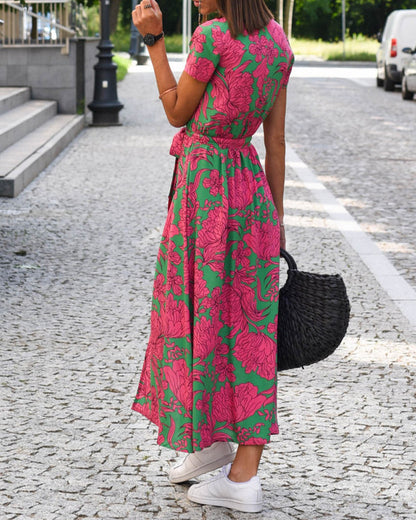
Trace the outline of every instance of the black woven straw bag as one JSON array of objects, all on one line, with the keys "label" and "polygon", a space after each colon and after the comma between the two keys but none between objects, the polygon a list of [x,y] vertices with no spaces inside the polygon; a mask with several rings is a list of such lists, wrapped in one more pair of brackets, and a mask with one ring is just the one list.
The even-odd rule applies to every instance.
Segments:
[{"label": "black woven straw bag", "polygon": [[340,275],[315,274],[299,271],[293,258],[288,252],[282,249],[280,254],[288,264],[287,281],[280,291],[279,302],[278,329],[278,371],[306,366],[324,359],[334,352],[345,336],[349,322],[350,306],[344,282]]}]

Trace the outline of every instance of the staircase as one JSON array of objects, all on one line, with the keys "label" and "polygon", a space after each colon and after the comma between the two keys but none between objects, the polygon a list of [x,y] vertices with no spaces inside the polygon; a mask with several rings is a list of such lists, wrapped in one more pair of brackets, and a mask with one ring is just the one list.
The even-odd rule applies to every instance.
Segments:
[{"label": "staircase", "polygon": [[26,87],[22,88],[15,88],[0,88],[0,197],[15,197],[47,166],[52,162],[55,158],[72,140],[84,128],[84,117],[77,115],[65,115],[57,114],[57,101],[30,100],[30,89]]}]

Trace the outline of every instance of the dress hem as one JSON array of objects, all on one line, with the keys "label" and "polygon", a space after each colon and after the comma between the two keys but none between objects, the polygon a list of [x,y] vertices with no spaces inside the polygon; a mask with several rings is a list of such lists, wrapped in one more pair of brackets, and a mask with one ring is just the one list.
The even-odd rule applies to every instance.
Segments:
[{"label": "dress hem", "polygon": [[[188,453],[192,453],[206,448],[210,446],[216,442],[225,442],[222,434],[220,438],[215,438],[215,435],[211,440],[211,444],[204,445],[199,449],[194,449],[192,452],[186,449],[180,448],[177,449],[167,442],[161,441],[157,438],[157,444],[175,451]],[[138,403],[133,403],[131,409],[136,412],[142,415],[147,419],[159,429],[160,429],[161,425],[148,413],[148,409],[142,405]],[[271,443],[271,439],[267,440],[263,438],[251,437],[251,440],[257,441],[263,441],[261,442],[245,442],[244,445],[257,446],[264,446]],[[276,423],[276,431],[270,433],[270,438],[272,435],[276,435],[280,434],[278,425]],[[233,442],[237,444],[241,444],[235,439],[228,439],[228,442]],[[234,435],[237,437],[237,434]]]}]

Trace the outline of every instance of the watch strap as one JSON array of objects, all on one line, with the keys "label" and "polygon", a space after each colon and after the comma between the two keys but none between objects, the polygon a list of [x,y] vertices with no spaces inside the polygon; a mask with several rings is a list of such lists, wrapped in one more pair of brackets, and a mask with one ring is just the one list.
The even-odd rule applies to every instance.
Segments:
[{"label": "watch strap", "polygon": [[156,35],[149,33],[146,34],[143,39],[145,44],[148,46],[152,46],[159,40],[164,37],[164,32],[162,31],[163,32],[158,35]]}]

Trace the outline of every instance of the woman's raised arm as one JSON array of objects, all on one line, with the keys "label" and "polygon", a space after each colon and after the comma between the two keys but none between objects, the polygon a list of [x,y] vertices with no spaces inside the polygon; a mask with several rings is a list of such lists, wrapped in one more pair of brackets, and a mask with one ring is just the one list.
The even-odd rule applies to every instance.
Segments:
[{"label": "woman's raised arm", "polygon": [[[186,124],[192,116],[196,109],[206,88],[206,83],[198,81],[185,72],[182,73],[178,85],[171,69],[167,57],[164,39],[162,38],[152,46],[148,47],[149,54],[151,59],[155,74],[158,88],[167,118],[171,125],[176,127],[180,127]],[[136,7],[132,14],[133,23],[141,34],[144,36],[148,34],[158,35],[163,32],[163,24],[162,13],[156,0],[143,0]],[[146,5],[150,5],[150,8],[145,8]]]}]

